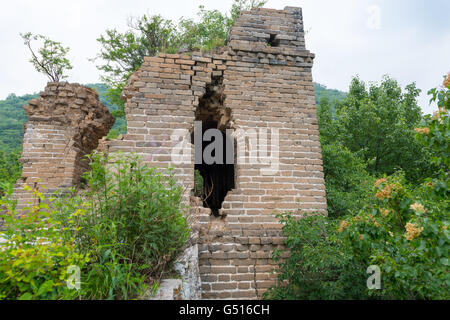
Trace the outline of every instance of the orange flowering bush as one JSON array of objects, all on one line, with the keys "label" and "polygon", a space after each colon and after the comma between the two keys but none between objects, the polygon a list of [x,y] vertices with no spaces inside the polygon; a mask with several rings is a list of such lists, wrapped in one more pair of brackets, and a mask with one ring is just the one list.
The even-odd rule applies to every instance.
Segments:
[{"label": "orange flowering bush", "polygon": [[436,195],[427,183],[415,190],[410,190],[402,175],[396,175],[389,178],[378,180],[374,187],[374,193],[377,200],[376,204],[363,210],[356,216],[342,221],[339,231],[345,238],[354,255],[368,266],[373,265],[379,266],[382,271],[383,289],[378,291],[370,291],[373,296],[397,299],[450,299],[449,291],[450,277],[448,272],[449,262],[450,235],[448,229],[448,214],[450,210],[448,198],[443,198]]},{"label": "orange flowering bush", "polygon": [[[374,115],[362,116],[362,107],[355,108],[348,100],[346,106],[354,109],[352,117],[344,117],[344,122],[338,123],[339,119],[322,123],[321,136],[323,147],[329,211],[329,218],[315,216],[298,219],[284,215],[281,221],[284,225],[283,231],[290,254],[280,265],[277,285],[269,290],[269,298],[282,299],[354,299],[376,298],[387,299],[450,299],[449,249],[450,245],[449,223],[450,203],[449,199],[450,129],[449,122],[450,74],[444,82],[444,88],[431,90],[432,100],[438,102],[439,109],[434,116],[425,116],[420,126],[413,122],[409,118],[410,129],[419,147],[413,156],[423,164],[418,175],[411,175],[414,166],[396,166],[392,170],[386,171],[375,170],[375,176],[361,175],[362,179],[345,179],[356,163],[342,153],[341,142],[331,149],[330,138],[337,137],[353,144],[355,137],[364,137],[359,145],[354,146],[358,152],[369,143],[364,134],[368,129],[362,129],[361,120],[367,119],[374,124]],[[381,290],[367,289],[367,267],[377,265],[381,271]],[[393,159],[397,157],[391,149],[392,138],[387,145],[376,149]],[[367,165],[382,166],[382,157],[367,156]],[[319,115],[327,111],[330,120],[330,107],[322,103]],[[342,138],[337,135],[343,125],[357,131],[344,131]],[[355,192],[357,181],[365,185],[364,192]],[[397,149],[403,152],[410,141],[403,140]],[[357,80],[353,92],[364,93],[364,86],[359,86]],[[388,127],[386,135],[392,135],[392,126]],[[394,104],[386,103],[391,113]],[[393,135],[404,137],[404,132]],[[274,254],[275,259],[283,256]],[[356,96],[351,102],[358,101]],[[378,123],[387,123],[384,119]]]}]

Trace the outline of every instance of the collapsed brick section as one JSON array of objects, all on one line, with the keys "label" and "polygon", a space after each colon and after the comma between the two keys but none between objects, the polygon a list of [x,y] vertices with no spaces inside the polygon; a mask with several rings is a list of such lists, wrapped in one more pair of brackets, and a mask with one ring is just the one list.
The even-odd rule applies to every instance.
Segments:
[{"label": "collapsed brick section", "polygon": [[26,124],[23,145],[23,152],[20,161],[23,165],[22,177],[17,183],[14,194],[18,201],[18,207],[23,208],[29,202],[36,201],[30,193],[24,190],[24,184],[33,187],[45,187],[44,193],[49,194],[57,190],[78,185],[82,173],[88,168],[88,163],[82,158],[98,147],[99,139],[106,135],[114,123],[114,119],[107,109],[98,99],[98,93],[82,85],[61,82],[59,83],[49,83],[38,99],[31,100],[28,105],[24,107],[28,120]]},{"label": "collapsed brick section", "polygon": [[[163,167],[174,166],[177,179],[186,188],[185,201],[191,205],[191,224],[195,232],[191,242],[199,244],[199,260],[202,283],[202,298],[207,299],[247,298],[258,299],[276,280],[272,272],[275,266],[271,258],[273,249],[282,247],[281,226],[275,216],[277,212],[290,211],[300,216],[307,212],[327,213],[325,188],[311,69],[315,56],[305,49],[302,13],[300,8],[288,7],[283,10],[259,9],[243,12],[230,32],[227,46],[212,53],[195,53],[191,55],[161,54],[157,57],[146,57],[142,66],[131,78],[124,92],[125,104],[129,134],[104,146],[111,152],[134,152],[140,154],[150,166]],[[174,164],[171,153],[178,140],[173,140],[174,132],[181,130],[192,133],[194,122],[200,116],[215,116],[218,129],[229,128],[256,132],[260,129],[279,129],[279,144],[277,149],[275,137],[259,135],[258,145],[267,145],[273,156],[279,158],[279,166],[271,175],[261,174],[268,164],[263,161],[252,163],[242,161],[241,157],[251,156],[250,150],[237,154],[235,168],[235,188],[227,194],[218,218],[211,215],[211,210],[204,208],[200,200],[192,196],[191,191],[194,187],[194,145],[188,142],[191,152],[184,156],[191,161],[184,164]],[[238,145],[245,145],[251,149],[254,140],[240,136],[236,138]],[[211,88],[220,84],[219,94],[207,99]]]}]

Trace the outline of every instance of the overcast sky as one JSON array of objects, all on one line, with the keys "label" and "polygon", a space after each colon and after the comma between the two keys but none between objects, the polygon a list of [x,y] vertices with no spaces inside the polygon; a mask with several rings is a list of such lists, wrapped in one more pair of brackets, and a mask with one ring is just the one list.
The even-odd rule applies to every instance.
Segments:
[{"label": "overcast sky", "polygon": [[[450,23],[448,17],[450,10],[450,0],[269,0],[266,7],[280,9],[286,6],[298,6],[303,8],[307,48],[317,55],[313,70],[314,81],[339,90],[347,90],[352,77],[358,75],[366,82],[379,81],[387,73],[398,80],[402,86],[415,81],[423,92],[419,102],[426,113],[431,112],[426,91],[442,83],[442,75],[450,71]],[[95,39],[108,28],[126,29],[127,17],[141,15],[145,13],[162,15],[167,18],[177,20],[180,16],[195,17],[199,5],[203,4],[206,8],[227,11],[234,0],[76,0],[2,0],[0,10],[0,99],[4,99],[10,93],[22,94],[42,91],[46,84],[46,78],[35,71],[29,61],[29,54],[19,35],[28,31],[43,34],[71,48],[70,55],[74,69],[70,73],[69,81],[83,83],[99,82],[99,73],[89,58],[94,58],[100,48]]]}]

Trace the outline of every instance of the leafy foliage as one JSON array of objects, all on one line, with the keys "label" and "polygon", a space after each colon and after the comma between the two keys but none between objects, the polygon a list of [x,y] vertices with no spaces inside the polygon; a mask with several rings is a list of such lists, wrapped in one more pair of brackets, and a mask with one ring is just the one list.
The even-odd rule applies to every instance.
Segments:
[{"label": "leafy foliage", "polygon": [[380,179],[376,184],[376,197],[378,201],[377,206],[369,207],[347,221],[343,221],[341,225],[344,236],[348,239],[350,249],[358,259],[369,265],[378,265],[382,271],[383,286],[382,290],[371,291],[371,295],[397,299],[450,299],[450,276],[448,272],[449,263],[450,235],[448,229],[448,213],[450,209],[448,198],[441,198],[434,193],[432,185],[425,185],[414,191],[409,190],[401,174],[387,179]]},{"label": "leafy foliage", "polygon": [[415,130],[417,132],[416,137],[421,144],[430,147],[434,155],[431,160],[433,164],[439,167],[441,173],[447,173],[450,166],[450,127],[449,123],[450,101],[450,73],[445,80],[442,89],[435,88],[429,91],[429,93],[432,97],[430,102],[437,102],[439,110],[435,112],[432,117],[428,115],[424,118],[421,124],[423,128],[419,128]]},{"label": "leafy foliage", "polygon": [[[188,226],[183,214],[183,208],[181,204],[182,188],[176,184],[171,171],[162,171],[145,166],[136,155],[107,157],[102,154],[93,154],[90,158],[91,171],[85,174],[88,190],[77,193],[60,194],[56,199],[45,199],[39,191],[28,188],[38,200],[39,204],[21,212],[15,211],[16,201],[9,200],[13,189],[8,189],[8,195],[2,198],[0,205],[6,208],[6,231],[0,233],[5,242],[0,244],[0,298],[13,299],[131,299],[142,293],[147,281],[154,285],[169,267],[171,262],[184,246],[189,234]],[[69,266],[78,266],[81,271],[81,289],[77,292],[66,287],[67,271]]]},{"label": "leafy foliage", "polygon": [[5,191],[21,177],[22,165],[18,161],[21,155],[20,151],[14,151],[7,153],[3,151],[0,151],[0,195],[3,195]]},{"label": "leafy foliage", "polygon": [[[275,257],[279,263],[278,284],[268,291],[266,298],[275,299],[357,299],[371,298],[392,299],[450,299],[450,277],[448,272],[450,240],[448,231],[450,206],[449,199],[449,98],[450,74],[444,82],[444,87],[431,90],[432,101],[438,101],[439,111],[432,116],[419,117],[416,111],[414,86],[408,86],[401,100],[398,86],[387,77],[379,88],[372,86],[368,93],[358,78],[353,80],[349,95],[341,102],[337,102],[336,117],[327,98],[321,99],[319,117],[330,218],[318,217],[308,217],[298,220],[288,215],[282,215],[283,233],[287,238],[286,244],[291,254],[276,252]],[[393,157],[382,156],[375,171],[370,155],[377,150],[370,145],[373,136],[377,137],[380,146],[391,141],[395,145],[410,144],[402,150],[410,154]],[[364,269],[374,264],[382,270],[382,290],[367,290]],[[396,132],[405,135],[398,139],[383,132],[384,122],[391,124]],[[403,162],[412,156],[415,151],[420,162],[407,164]],[[379,129],[374,128],[362,115],[375,119]],[[358,126],[359,121],[366,130],[351,128],[350,124]],[[362,145],[357,149],[358,141],[367,141],[368,149]],[[412,177],[420,177],[420,181],[408,181]],[[386,102],[393,106],[390,115]],[[393,176],[385,175],[395,169]],[[381,177],[374,181],[375,174]]]},{"label": "leafy foliage", "polygon": [[329,216],[333,218],[344,216],[350,213],[356,213],[366,202],[370,194],[372,182],[374,178],[367,173],[365,164],[359,157],[350,151],[345,146],[335,143],[323,145],[322,150],[324,166],[324,173],[326,177],[326,184],[328,209]]},{"label": "leafy foliage", "polygon": [[88,189],[80,195],[69,194],[55,203],[60,221],[63,225],[70,221],[72,213],[78,211],[77,222],[78,230],[67,228],[68,237],[76,237],[78,251],[83,252],[90,252],[91,263],[86,271],[85,283],[82,289],[82,297],[90,299],[131,299],[142,290],[144,281],[152,278],[158,281],[162,272],[169,268],[171,262],[184,246],[190,232],[181,207],[182,188],[176,184],[171,171],[162,171],[148,167],[135,155],[125,156],[120,154],[109,157],[102,154],[93,154],[90,158],[91,170],[84,175]]},{"label": "leafy foliage", "polygon": [[350,87],[349,94],[335,105],[336,111],[335,117],[329,115],[325,120],[321,120],[321,138],[324,144],[338,142],[357,155],[366,163],[368,172],[375,175],[392,174],[399,170],[403,170],[408,180],[419,182],[429,176],[433,170],[427,160],[430,154],[428,149],[421,146],[415,139],[414,129],[418,126],[422,118],[421,112],[416,100],[420,91],[412,84],[408,85],[403,93],[397,82],[389,77],[385,77],[380,84],[370,84],[368,90],[363,82],[357,78],[353,79]]},{"label": "leafy foliage", "polygon": [[420,123],[422,116],[416,101],[419,92],[414,84],[408,85],[403,93],[397,82],[386,76],[379,85],[371,84],[368,89],[360,79],[354,78],[350,86],[349,93],[340,100],[335,99],[331,101],[328,96],[329,92],[336,97],[336,92],[326,91],[319,99],[318,115],[320,136],[322,145],[324,169],[330,218],[357,212],[365,202],[370,200],[370,186],[376,176],[394,173],[402,169],[408,180],[418,185],[435,172],[436,167],[430,164],[427,160],[432,151],[429,147],[423,147],[415,138],[415,129]]},{"label": "leafy foliage", "polygon": [[[8,195],[0,200],[0,205],[7,210],[3,214],[6,224],[6,231],[0,233],[0,237],[6,241],[0,243],[0,299],[38,300],[61,299],[75,299],[78,295],[77,291],[69,290],[66,282],[68,275],[68,267],[73,266],[83,267],[89,260],[89,255],[80,253],[76,249],[74,238],[63,236],[62,229],[58,222],[53,217],[52,211],[49,207],[42,194],[36,190],[29,189],[40,201],[39,205],[29,207],[23,212],[16,211],[16,202],[10,200],[11,190]],[[76,228],[74,221],[68,221],[67,228]]]},{"label": "leafy foliage", "polygon": [[137,70],[142,64],[145,56],[153,56],[174,44],[174,27],[172,22],[159,16],[148,17],[145,15],[139,19],[130,19],[128,23],[130,29],[124,33],[120,33],[116,29],[106,30],[106,34],[100,36],[97,40],[102,46],[100,53],[94,60],[100,59],[106,63],[100,64],[96,67],[103,72],[102,80],[113,89],[120,89],[119,92],[110,91],[110,98],[114,104],[121,104],[120,95],[124,85],[131,74]]},{"label": "leafy foliage", "polygon": [[287,237],[286,246],[290,251],[290,257],[284,261],[285,256],[283,251],[276,251],[273,259],[281,265],[278,274],[278,285],[270,289],[265,295],[265,299],[290,300],[308,300],[361,299],[368,298],[365,287],[366,267],[353,259],[351,253],[347,250],[344,242],[338,236],[336,221],[328,221],[325,217],[311,215],[298,220],[289,214],[283,214],[280,220],[283,224],[283,235]]},{"label": "leafy foliage", "polygon": [[225,43],[229,29],[239,15],[240,11],[256,7],[262,7],[266,1],[244,0],[235,0],[229,14],[225,14],[217,10],[207,10],[201,5],[198,14],[199,21],[182,17],[177,24],[158,15],[152,16],[143,15],[142,17],[129,19],[128,24],[129,30],[122,33],[114,29],[106,30],[106,34],[101,36],[97,39],[102,47],[99,55],[92,61],[100,61],[97,67],[103,74],[102,79],[109,87],[108,96],[113,104],[119,105],[119,110],[113,114],[117,117],[124,117],[123,103],[121,96],[122,91],[132,73],[138,70],[142,64],[145,56],[154,56],[161,52],[174,53],[180,50],[187,52],[203,49],[210,50]]},{"label": "leafy foliage", "polygon": [[[31,52],[32,57],[30,61],[38,72],[45,75],[53,82],[58,82],[63,79],[67,78],[66,71],[73,68],[70,62],[66,57],[70,49],[67,47],[63,47],[61,43],[52,40],[42,35],[34,35],[30,33],[20,34],[25,44]],[[32,47],[31,42],[34,41],[42,41],[42,47],[35,52]]]}]

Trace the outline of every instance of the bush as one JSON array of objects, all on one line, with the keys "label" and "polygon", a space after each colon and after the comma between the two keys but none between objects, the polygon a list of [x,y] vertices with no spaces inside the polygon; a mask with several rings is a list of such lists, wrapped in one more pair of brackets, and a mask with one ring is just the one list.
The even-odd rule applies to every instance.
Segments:
[{"label": "bush", "polygon": [[15,150],[10,152],[6,152],[0,149],[0,195],[4,194],[6,189],[11,185],[15,184],[17,180],[21,177],[22,169],[22,165],[18,161],[21,156],[20,150]]},{"label": "bush", "polygon": [[278,250],[274,252],[274,260],[279,263],[278,278],[278,284],[270,289],[265,294],[265,299],[290,300],[314,300],[321,299],[325,300],[342,299],[363,299],[368,297],[366,290],[366,271],[367,267],[359,263],[353,257],[344,243],[338,236],[336,221],[329,221],[325,216],[309,216],[299,219],[287,214],[280,216],[283,224],[283,234],[286,238],[286,246],[290,253],[289,257],[283,261],[284,252]]},{"label": "bush", "polygon": [[[48,200],[35,190],[40,204],[30,208],[20,215],[15,210],[15,202],[5,197],[1,202],[8,210],[5,237],[7,242],[1,245],[0,260],[0,298],[15,299],[127,299],[136,298],[147,287],[145,281],[154,287],[161,274],[169,269],[172,261],[184,247],[190,233],[181,203],[183,190],[175,181],[171,170],[159,170],[145,166],[137,156],[116,155],[109,157],[102,154],[94,154],[89,157],[91,170],[83,176],[88,188],[77,193],[73,192]],[[81,271],[81,291],[69,290],[65,284],[67,266],[78,266]]]},{"label": "bush", "polygon": [[356,155],[340,144],[336,143],[331,143],[323,145],[322,149],[324,168],[327,196],[328,211],[331,218],[341,217],[352,213],[356,214],[362,206],[366,203],[370,196],[371,187],[374,179],[367,173],[365,163]]},{"label": "bush", "polygon": [[169,267],[171,262],[183,248],[189,236],[189,230],[181,205],[183,189],[175,181],[172,170],[167,171],[150,168],[143,164],[137,155],[126,156],[120,155],[107,156],[97,153],[89,157],[91,170],[84,175],[88,190],[78,196],[68,195],[58,202],[56,206],[61,222],[68,221],[68,214],[76,209],[80,210],[78,225],[77,238],[77,246],[81,252],[88,252],[93,250],[91,258],[92,262],[89,268],[83,295],[88,298],[100,299],[105,298],[120,298],[127,299],[140,293],[144,281],[152,278],[159,279],[161,273]]},{"label": "bush", "polygon": [[[291,254],[284,262],[280,258],[288,254],[278,251],[273,256],[279,263],[278,283],[266,293],[266,298],[279,299],[362,299],[366,298],[397,299],[450,299],[449,251],[450,247],[449,229],[449,185],[450,123],[449,118],[450,90],[450,74],[445,80],[443,89],[431,89],[432,101],[438,101],[439,111],[423,119],[421,128],[416,129],[416,140],[423,145],[423,155],[430,156],[429,167],[434,170],[424,183],[411,185],[406,182],[405,173],[400,171],[390,177],[379,178],[371,189],[371,197],[366,196],[368,188],[358,186],[358,181],[365,181],[364,166],[360,164],[357,157],[339,144],[328,143],[323,146],[325,175],[330,212],[335,218],[338,212],[349,215],[337,226],[336,221],[317,216],[311,216],[298,220],[288,215],[282,215],[283,233],[287,238],[286,245]],[[381,269],[382,290],[369,290],[366,286],[366,268],[374,264]],[[321,134],[322,141],[328,141],[334,134],[328,127],[329,136]],[[321,120],[326,120],[330,112],[323,108]],[[353,211],[359,207],[359,212],[355,216]]]},{"label": "bush", "polygon": [[[6,241],[0,244],[0,299],[46,300],[51,299],[75,299],[79,292],[69,289],[66,282],[68,275],[68,268],[73,265],[82,269],[89,260],[89,255],[77,252],[74,238],[63,236],[61,227],[57,221],[53,219],[53,215],[42,194],[37,191],[28,188],[40,201],[39,205],[29,207],[20,213],[16,211],[16,202],[9,199],[11,192],[0,200],[0,204],[5,211],[6,230],[0,233],[0,237]],[[68,221],[67,225],[74,229],[73,221]]]},{"label": "bush", "polygon": [[343,232],[348,239],[353,252],[365,258],[369,263],[378,265],[383,273],[384,289],[373,293],[397,299],[450,299],[449,251],[450,247],[449,220],[450,205],[449,201],[450,131],[449,111],[450,103],[450,75],[445,79],[443,88],[430,90],[432,101],[438,101],[439,110],[433,117],[427,116],[422,122],[422,128],[416,128],[416,139],[433,153],[429,163],[438,169],[433,178],[428,178],[420,187],[412,188],[407,185],[402,174],[387,178],[380,179],[375,183],[377,204],[361,212],[358,216],[343,222]]},{"label": "bush", "polygon": [[375,296],[381,296],[393,299],[449,299],[450,276],[448,272],[450,241],[448,227],[448,214],[450,207],[447,199],[438,200],[434,197],[424,196],[432,191],[433,187],[429,185],[424,185],[419,189],[412,191],[405,183],[405,179],[401,174],[392,177],[378,180],[376,186],[378,204],[370,209],[368,208],[356,216],[342,222],[341,231],[348,241],[351,252],[369,265],[378,265],[382,272],[382,290],[370,292]]}]

